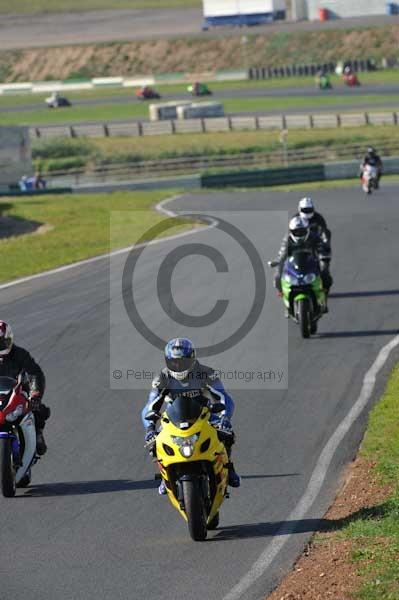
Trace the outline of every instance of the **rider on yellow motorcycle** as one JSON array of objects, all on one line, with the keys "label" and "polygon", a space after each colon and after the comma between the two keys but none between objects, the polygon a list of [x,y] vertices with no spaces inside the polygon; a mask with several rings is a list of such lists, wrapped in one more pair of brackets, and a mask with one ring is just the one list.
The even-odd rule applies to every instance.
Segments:
[{"label": "rider on yellow motorcycle", "polygon": [[[188,338],[177,338],[169,341],[165,348],[165,358],[166,366],[152,382],[152,388],[145,406],[142,411],[142,421],[146,431],[145,439],[147,443],[156,437],[156,428],[154,422],[148,420],[144,417],[151,411],[160,413],[161,406],[165,402],[173,403],[174,398],[195,398],[205,406],[214,402],[222,403],[226,407],[223,412],[214,416],[213,424],[220,431],[232,432],[231,418],[234,410],[234,402],[226,392],[223,385],[214,369],[201,364],[197,361],[194,346]],[[235,471],[232,461],[228,463],[229,485],[233,487],[240,487],[240,477]],[[226,443],[226,449],[230,458],[232,444],[234,443],[234,435],[226,436],[232,442]],[[158,489],[161,495],[166,494],[164,480]]]}]

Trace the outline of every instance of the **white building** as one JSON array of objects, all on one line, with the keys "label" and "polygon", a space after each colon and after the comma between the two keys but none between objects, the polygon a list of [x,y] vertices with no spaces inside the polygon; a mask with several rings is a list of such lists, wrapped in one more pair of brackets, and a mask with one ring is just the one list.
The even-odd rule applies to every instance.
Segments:
[{"label": "white building", "polygon": [[255,25],[269,22],[285,17],[285,9],[286,5],[285,0],[203,0],[204,29],[212,26],[223,25]]},{"label": "white building", "polygon": [[[361,16],[371,16],[387,14],[387,0],[286,0],[288,12],[289,16],[295,20],[307,19],[312,20],[319,20],[319,9],[327,9],[329,19],[354,17]],[[392,5],[398,6],[399,0]]]}]

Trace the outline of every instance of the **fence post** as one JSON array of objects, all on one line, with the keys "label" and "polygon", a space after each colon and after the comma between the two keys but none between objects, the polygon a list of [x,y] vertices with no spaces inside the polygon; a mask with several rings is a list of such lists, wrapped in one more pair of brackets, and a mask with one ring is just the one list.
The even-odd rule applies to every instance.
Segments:
[{"label": "fence post", "polygon": [[336,115],[337,123],[337,127],[341,127],[342,122],[341,121],[341,115],[339,114]]},{"label": "fence post", "polygon": [[255,129],[258,130],[259,130],[260,126],[259,121],[259,117],[257,116],[255,116],[254,121],[255,125]]},{"label": "fence post", "polygon": [[41,137],[41,133],[39,128],[36,127],[35,130],[36,137],[39,138]]},{"label": "fence post", "polygon": [[396,125],[398,124],[398,116],[396,112],[394,112],[393,115],[393,124]]},{"label": "fence post", "polygon": [[232,119],[230,116],[227,118],[228,128],[231,132],[233,128],[233,126]]},{"label": "fence post", "polygon": [[313,115],[309,115],[309,124],[310,128],[314,128],[314,122]]},{"label": "fence post", "polygon": [[103,124],[103,128],[105,137],[109,137],[109,129],[107,124]]},{"label": "fence post", "polygon": [[366,112],[364,115],[365,120],[365,124],[368,125],[370,124],[370,121],[368,113]]},{"label": "fence post", "polygon": [[141,121],[140,121],[137,123],[138,127],[138,134],[139,136],[143,136],[143,125]]},{"label": "fence post", "polygon": [[76,134],[75,130],[74,130],[73,126],[70,126],[69,129],[70,133],[70,137],[73,138],[77,137]]},{"label": "fence post", "polygon": [[172,134],[175,134],[176,132],[176,124],[174,120],[172,118],[171,123],[171,130]]},{"label": "fence post", "polygon": [[201,118],[201,124],[202,132],[205,133],[206,133],[206,126],[205,119],[203,118]]}]

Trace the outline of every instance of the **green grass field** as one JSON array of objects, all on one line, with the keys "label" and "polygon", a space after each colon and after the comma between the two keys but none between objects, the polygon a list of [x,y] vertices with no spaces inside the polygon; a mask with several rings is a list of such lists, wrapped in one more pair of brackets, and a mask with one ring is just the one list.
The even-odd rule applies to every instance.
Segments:
[{"label": "green grass field", "polygon": [[399,365],[392,373],[385,392],[381,400],[371,412],[368,428],[361,452],[366,458],[377,462],[375,469],[381,478],[381,483],[386,483],[392,486],[392,495],[382,504],[365,509],[351,518],[340,532],[341,535],[352,540],[354,545],[352,557],[355,566],[364,577],[365,581],[357,597],[361,600],[395,600],[399,598],[399,400]]},{"label": "green grass field", "polygon": [[7,0],[0,0],[0,13],[24,13],[31,14],[41,12],[58,12],[81,11],[128,9],[144,9],[148,8],[161,9],[179,7],[184,7],[201,6],[200,0],[112,0],[112,5],[109,1],[103,0],[84,0],[84,2],[77,0],[15,0],[12,4]]},{"label": "green grass field", "polygon": [[[139,192],[119,192],[104,194],[80,194],[37,196],[29,198],[5,198],[0,201],[0,214],[47,225],[43,233],[38,232],[10,238],[0,239],[0,252],[5,258],[0,278],[1,283],[101,254],[117,247],[124,247],[134,243],[151,227],[165,217],[150,209],[158,202],[174,194],[170,191]],[[113,239],[118,240],[110,249],[110,231],[109,227],[111,211],[124,211],[124,219],[117,222],[117,230],[113,229]],[[184,222],[176,219],[176,228],[168,231],[167,236],[191,226]],[[95,227],[93,227],[93,217],[95,213]]]},{"label": "green grass field", "polygon": [[[126,163],[152,159],[175,158],[182,156],[209,156],[244,153],[277,152],[282,149],[279,139],[280,131],[250,131],[210,133],[136,137],[76,139],[64,138],[35,141],[33,145],[33,155],[36,167],[44,172],[111,163]],[[370,126],[365,128],[309,129],[305,130],[293,129],[288,132],[287,144],[289,150],[306,149],[316,153],[327,148],[333,153],[356,143],[362,149],[371,144],[381,147],[391,146],[394,139],[392,127],[386,126],[377,127]]]}]

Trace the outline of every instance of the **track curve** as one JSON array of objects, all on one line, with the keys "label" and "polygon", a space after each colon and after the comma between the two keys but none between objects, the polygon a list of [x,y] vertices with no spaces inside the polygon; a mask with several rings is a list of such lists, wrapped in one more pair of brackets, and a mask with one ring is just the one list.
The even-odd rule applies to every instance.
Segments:
[{"label": "track curve", "polygon": [[[235,491],[223,510],[220,529],[210,535],[210,541],[200,545],[190,542],[184,525],[165,500],[158,496],[151,466],[142,448],[142,431],[138,414],[144,400],[144,392],[109,390],[109,336],[135,360],[144,359],[151,367],[159,363],[157,354],[140,356],[140,344],[116,322],[109,323],[109,274],[106,260],[1,290],[1,316],[14,324],[17,340],[28,347],[41,362],[48,375],[48,401],[54,411],[48,430],[49,453],[34,470],[32,487],[11,500],[0,499],[0,524],[8,545],[2,559],[2,593],[20,600],[28,594],[32,600],[57,599],[158,598],[223,599],[246,573],[284,524],[295,531],[277,558],[244,597],[250,600],[263,598],[289,566],[314,529],[335,492],[342,465],[352,458],[364,427],[366,414],[359,420],[334,457],[323,491],[304,519],[288,525],[286,520],[305,490],[322,447],[359,395],[363,377],[381,348],[397,331],[397,299],[399,292],[392,283],[392,275],[399,269],[397,187],[387,185],[375,196],[366,199],[358,189],[314,192],[314,199],[328,221],[333,233],[335,287],[329,314],[321,321],[319,337],[303,342],[296,327],[289,322],[289,389],[278,391],[237,390],[235,424],[239,437],[235,454],[237,467],[244,478],[241,490]],[[186,195],[168,208],[189,210],[295,210],[298,193],[261,192]],[[243,352],[257,365],[261,346],[277,322],[286,326],[279,300],[268,286],[267,304],[255,334],[255,343],[248,346],[245,338],[236,350],[237,361]],[[193,287],[189,267],[183,264],[178,275],[185,304],[196,303],[199,314],[209,307],[207,286]],[[163,324],[149,293],[144,269],[139,291],[146,299],[148,320]],[[166,252],[162,244],[148,251],[148,268]],[[213,244],[217,230],[211,229],[192,237],[199,242]],[[253,231],[259,247],[263,245],[265,229],[260,222]],[[238,280],[234,284],[244,301],[248,294]],[[281,220],[281,230],[272,233],[274,247],[284,228]],[[201,283],[208,273],[200,267],[196,276]],[[380,391],[387,368],[377,382]],[[229,260],[237,258],[226,250]]]}]

